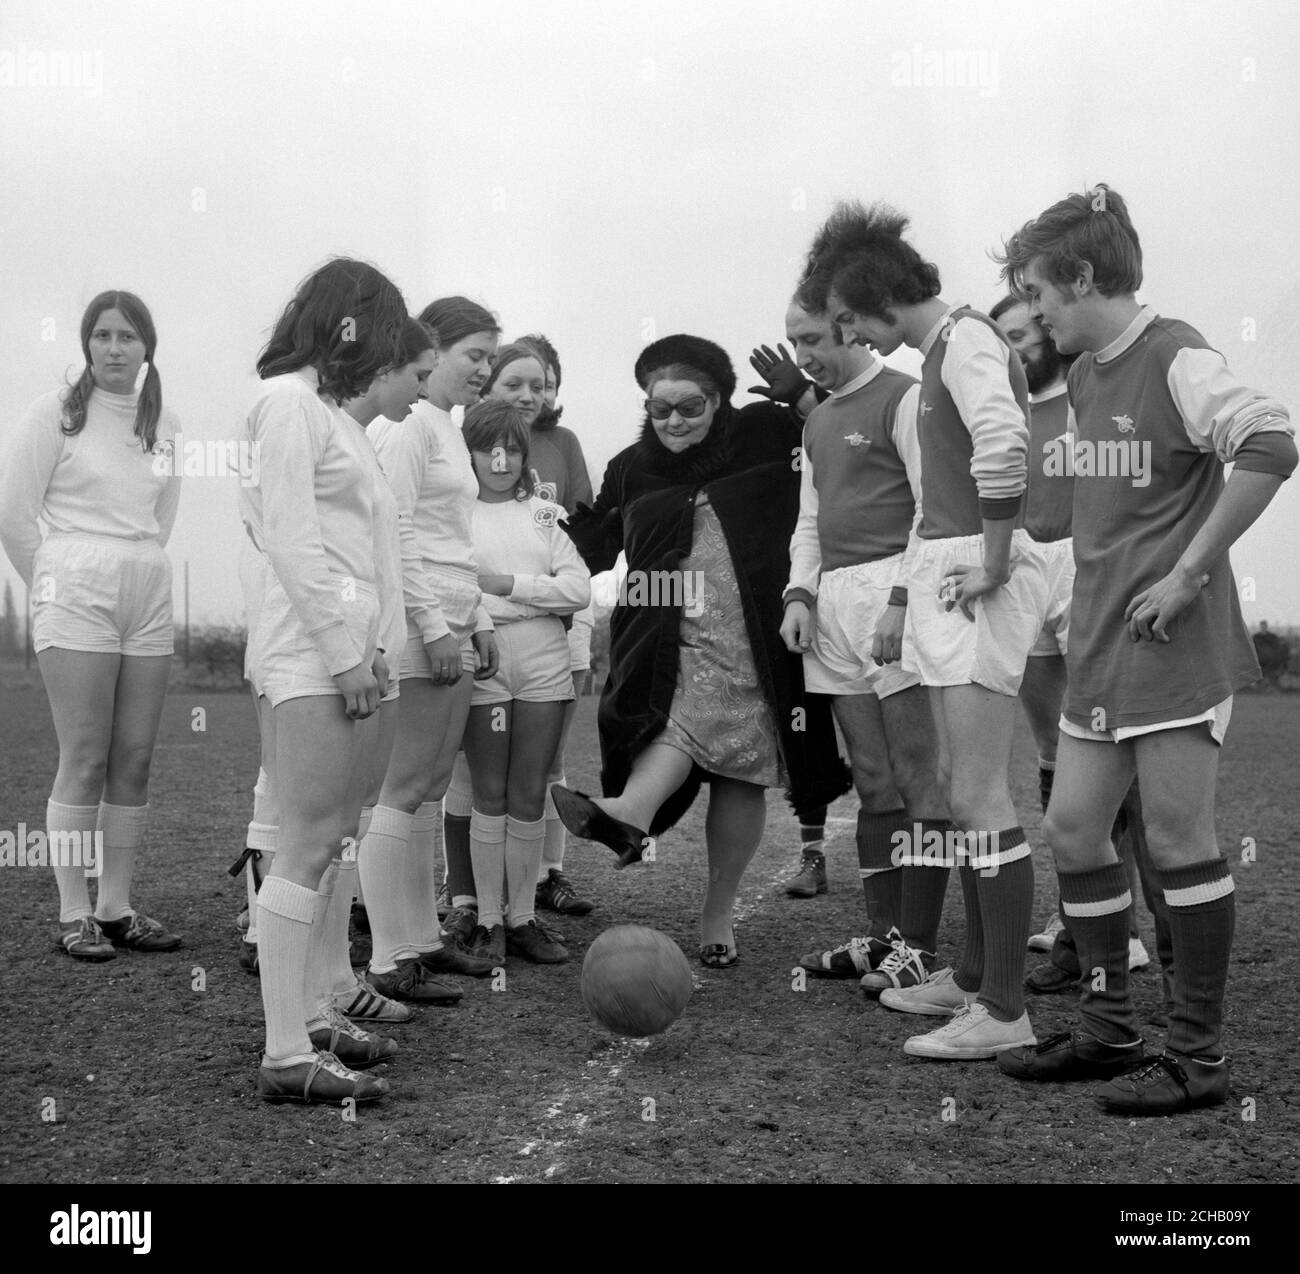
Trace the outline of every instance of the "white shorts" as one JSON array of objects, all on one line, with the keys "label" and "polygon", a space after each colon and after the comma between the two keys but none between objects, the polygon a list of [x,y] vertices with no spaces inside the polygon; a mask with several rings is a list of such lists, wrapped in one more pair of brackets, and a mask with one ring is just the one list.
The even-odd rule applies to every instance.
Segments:
[{"label": "white shorts", "polygon": [[[408,636],[405,647],[400,653],[396,675],[399,681],[410,678],[432,680],[433,671],[426,645],[418,631],[413,635]],[[478,665],[471,635],[461,642],[461,664],[463,672],[472,674]],[[397,697],[394,690],[383,698]]]},{"label": "white shorts", "polygon": [[570,654],[570,672],[575,673],[589,670],[591,666],[591,646],[594,623],[594,609],[590,605],[573,615],[572,625],[568,631],[567,637]]},{"label": "white shorts", "polygon": [[1038,638],[1029,653],[1030,657],[1065,656],[1068,650],[1068,631],[1075,567],[1071,537],[1038,546],[1044,551],[1044,567],[1048,583],[1047,614]]},{"label": "white shorts", "polygon": [[517,700],[532,702],[566,702],[575,699],[566,634],[561,621],[557,616],[540,616],[501,625],[495,630],[500,663],[497,672],[491,679],[475,682],[471,702],[472,706],[496,704]]},{"label": "white shorts", "polygon": [[156,539],[136,541],[86,534],[58,534],[47,537],[35,554],[31,595],[33,608],[32,635],[36,653],[51,648],[93,653],[116,653],[129,656],[164,656],[173,654],[172,591],[172,563]]},{"label": "white shorts", "polygon": [[1092,741],[1117,743],[1153,733],[1203,724],[1208,724],[1211,737],[1216,743],[1222,746],[1231,717],[1234,697],[1230,696],[1210,709],[1191,717],[1150,724],[1095,731],[1076,725],[1062,716],[1059,723],[1061,732],[1075,738]]},{"label": "white shorts", "polygon": [[[292,698],[341,694],[314,641],[307,634],[275,573],[268,568],[264,575],[266,586],[255,639],[251,681],[257,694],[268,698],[273,707]],[[343,609],[346,628],[355,646],[362,652],[359,662],[371,667],[377,648],[380,613],[377,593],[371,584],[337,576],[341,593],[346,588],[353,598]]]},{"label": "white shorts", "polygon": [[983,557],[983,535],[921,541],[913,563],[902,653],[903,669],[919,673],[922,685],[940,687],[977,684],[1010,697],[1018,693],[1028,655],[1040,632],[1046,615],[1048,582],[1043,566],[1043,549],[1022,529],[1013,532],[1010,556],[1011,575],[1006,584],[973,605],[974,623],[957,606],[948,612],[939,594],[947,572],[957,564],[979,566]]},{"label": "white shorts", "polygon": [[872,640],[878,623],[886,609],[892,587],[905,582],[899,579],[902,553],[887,558],[832,570],[821,575],[813,613],[814,627],[811,650],[803,655],[804,682],[807,692],[842,696],[872,694],[883,698],[921,683],[917,673],[903,670],[898,661],[877,667],[871,656]]},{"label": "white shorts", "polygon": [[[462,669],[472,673],[477,665],[471,640],[474,632],[477,612],[482,596],[476,577],[464,573],[446,570],[435,570],[430,573],[437,586],[439,607],[452,636],[456,638],[462,649]],[[402,652],[395,671],[401,680],[410,677],[432,680],[432,668],[419,626],[408,617],[405,648]]]}]

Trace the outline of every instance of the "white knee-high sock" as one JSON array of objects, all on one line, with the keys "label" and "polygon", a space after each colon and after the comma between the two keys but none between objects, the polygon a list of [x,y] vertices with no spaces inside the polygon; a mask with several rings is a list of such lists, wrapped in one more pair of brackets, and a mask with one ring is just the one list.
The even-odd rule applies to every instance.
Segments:
[{"label": "white knee-high sock", "polygon": [[350,962],[349,922],[357,877],[357,858],[345,856],[338,861],[333,898],[326,916],[327,935],[325,943],[326,969],[325,989],[330,1003],[334,994],[354,988],[357,979]]},{"label": "white knee-high sock", "polygon": [[[84,845],[86,837],[93,837],[98,828],[99,806],[72,806],[49,800],[46,811],[47,844],[52,864],[58,864],[60,852],[58,840],[60,833],[76,833],[76,838],[68,840],[70,845]],[[93,914],[89,896],[89,890],[84,865],[53,866],[60,902],[60,922],[66,924],[78,921]]]},{"label": "white knee-high sock", "polygon": [[281,818],[278,794],[268,772],[264,768],[260,768],[253,792],[254,800],[253,818],[248,825],[245,845],[260,850],[269,849],[273,851],[278,848],[278,837]]},{"label": "white knee-high sock", "polygon": [[[547,872],[551,869],[562,870],[567,837],[567,830],[559,818],[550,794],[550,783],[548,782],[543,814],[545,827],[545,831],[539,876]],[[567,787],[567,778],[563,773],[553,781]]]},{"label": "white knee-high sock", "polygon": [[442,814],[440,802],[423,802],[413,816],[411,836],[411,851],[413,863],[412,890],[407,900],[409,911],[409,934],[418,953],[425,953],[441,946],[441,927],[437,915],[437,896],[440,861],[442,856]]},{"label": "white knee-high sock", "polygon": [[[360,815],[356,839],[359,853],[360,846],[369,830],[374,810],[373,806],[363,807]],[[364,908],[365,905],[359,871],[356,878],[355,901]]]},{"label": "white knee-high sock", "polygon": [[470,833],[471,856],[479,908],[479,924],[488,929],[503,923],[502,898],[505,881],[506,815],[488,816],[474,809],[471,814]]},{"label": "white knee-high sock", "polygon": [[99,827],[103,834],[104,870],[100,879],[95,918],[102,921],[116,921],[132,915],[130,893],[137,851],[145,838],[149,816],[149,804],[130,807],[101,803],[99,813]]},{"label": "white knee-high sock", "polygon": [[288,1066],[312,1058],[314,1051],[307,1033],[306,1021],[316,1010],[308,1010],[306,991],[307,966],[318,893],[279,877],[271,877],[265,881],[258,897],[259,917],[259,961],[260,985],[266,1024],[266,1048],[262,1064]]},{"label": "white knee-high sock", "polygon": [[307,1000],[306,1005],[308,1030],[324,1025],[321,1010],[329,995],[330,963],[328,956],[329,916],[334,901],[339,859],[333,859],[323,874],[315,892],[311,937],[306,975]]},{"label": "white knee-high sock", "polygon": [[535,916],[535,893],[541,865],[546,825],[545,819],[524,822],[508,816],[506,820],[505,862],[509,901],[509,923],[512,928],[525,924]]},{"label": "white knee-high sock", "polygon": [[412,815],[400,809],[378,805],[374,809],[369,829],[361,845],[358,858],[360,874],[365,892],[373,946],[370,967],[374,972],[392,972],[398,960],[415,954],[404,927],[406,914],[405,894],[410,886],[409,843]]},{"label": "white knee-high sock", "polygon": [[249,927],[244,940],[250,943],[257,943],[257,881],[267,879],[273,866],[274,856],[279,847],[280,811],[278,795],[267,771],[260,767],[254,790],[254,806],[253,817],[247,828],[245,845],[260,852],[260,859],[251,858],[244,866],[249,915]]}]

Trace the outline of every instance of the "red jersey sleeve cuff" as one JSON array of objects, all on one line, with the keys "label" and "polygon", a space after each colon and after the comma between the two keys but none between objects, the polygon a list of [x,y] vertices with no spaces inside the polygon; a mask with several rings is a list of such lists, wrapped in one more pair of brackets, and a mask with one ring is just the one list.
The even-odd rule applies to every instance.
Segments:
[{"label": "red jersey sleeve cuff", "polygon": [[1020,511],[1022,502],[1022,495],[1009,498],[991,499],[980,497],[979,501],[981,517],[986,520],[1004,520],[1016,517]]},{"label": "red jersey sleeve cuff", "polygon": [[814,605],[814,597],[809,591],[799,587],[795,587],[787,590],[783,597],[783,607],[794,601],[802,602],[810,608]]},{"label": "red jersey sleeve cuff", "polygon": [[1300,459],[1295,442],[1289,434],[1279,431],[1265,431],[1250,435],[1238,448],[1233,458],[1233,462],[1236,468],[1244,471],[1265,473],[1287,478],[1294,472]]}]

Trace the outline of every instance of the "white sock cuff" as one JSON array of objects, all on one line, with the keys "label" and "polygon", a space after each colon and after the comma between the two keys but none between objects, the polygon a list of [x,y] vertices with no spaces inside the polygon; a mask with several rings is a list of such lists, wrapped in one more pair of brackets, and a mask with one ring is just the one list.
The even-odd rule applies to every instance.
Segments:
[{"label": "white sock cuff", "polygon": [[1057,764],[1055,760],[1046,760],[1040,756],[1037,759],[1038,767],[1040,770],[1051,771],[1055,771]]},{"label": "white sock cuff", "polygon": [[358,846],[370,829],[375,806],[364,806],[360,812],[358,822],[358,827],[356,838]]},{"label": "white sock cuff", "polygon": [[141,842],[147,830],[150,806],[147,804],[129,807],[100,802],[100,825],[106,845],[133,845]]},{"label": "white sock cuff", "polygon": [[286,919],[310,925],[313,920],[316,904],[316,891],[294,883],[282,877],[270,877],[264,881],[258,895],[259,906],[268,912]]},{"label": "white sock cuff", "polygon": [[378,805],[374,807],[369,830],[369,834],[377,836],[382,835],[394,837],[405,841],[410,839],[413,820],[413,815],[397,808]]},{"label": "white sock cuff", "polygon": [[507,815],[490,816],[472,808],[470,816],[470,831],[471,837],[485,843],[504,843],[506,835]]},{"label": "white sock cuff", "polygon": [[453,780],[443,799],[443,814],[453,817],[468,818],[472,815],[472,790],[458,788]]},{"label": "white sock cuff", "polygon": [[506,836],[520,840],[527,841],[535,841],[544,839],[546,823],[545,818],[534,821],[526,822],[507,815],[505,823]]},{"label": "white sock cuff", "polygon": [[412,817],[411,828],[413,832],[430,832],[435,830],[440,826],[442,817],[441,802],[426,801],[420,805]]},{"label": "white sock cuff", "polygon": [[245,842],[246,846],[264,852],[276,852],[279,848],[279,826],[250,822],[247,829]]},{"label": "white sock cuff", "polygon": [[46,829],[65,831],[97,831],[100,808],[99,805],[89,806],[70,806],[48,799],[46,809]]}]

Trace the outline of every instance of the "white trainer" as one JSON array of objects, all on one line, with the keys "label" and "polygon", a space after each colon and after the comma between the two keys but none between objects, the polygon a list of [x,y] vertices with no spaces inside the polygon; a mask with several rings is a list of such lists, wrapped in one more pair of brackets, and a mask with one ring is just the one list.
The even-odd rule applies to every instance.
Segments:
[{"label": "white trainer", "polygon": [[995,1058],[998,1053],[1017,1047],[1034,1046],[1037,1041],[1026,1013],[1010,1024],[993,1019],[984,1005],[974,1002],[957,1010],[950,1022],[927,1034],[911,1037],[904,1043],[904,1052],[909,1055],[940,1060],[977,1060]]},{"label": "white trainer", "polygon": [[1038,952],[1050,952],[1053,948],[1056,936],[1065,928],[1059,914],[1053,914],[1042,932],[1030,936],[1027,944],[1028,950]]},{"label": "white trainer", "polygon": [[880,1003],[886,1007],[897,1011],[921,1015],[947,1017],[968,1003],[968,994],[960,989],[953,980],[953,970],[948,967],[930,974],[920,985],[901,988],[888,988],[881,991]]},{"label": "white trainer", "polygon": [[1147,968],[1151,962],[1149,953],[1140,938],[1135,937],[1129,939],[1128,967],[1130,971],[1136,971]]}]

